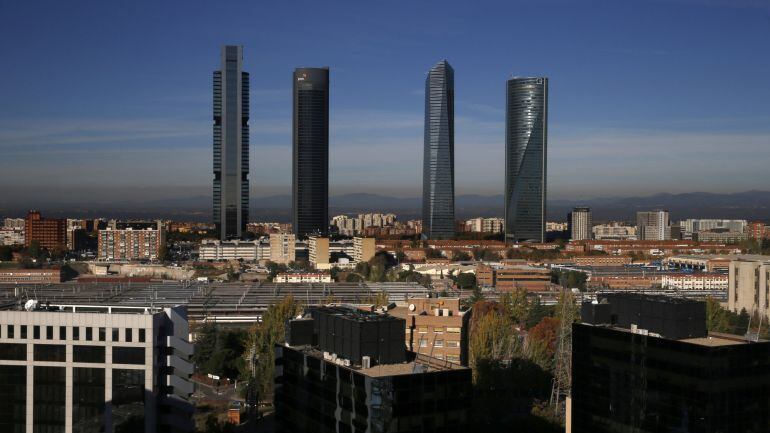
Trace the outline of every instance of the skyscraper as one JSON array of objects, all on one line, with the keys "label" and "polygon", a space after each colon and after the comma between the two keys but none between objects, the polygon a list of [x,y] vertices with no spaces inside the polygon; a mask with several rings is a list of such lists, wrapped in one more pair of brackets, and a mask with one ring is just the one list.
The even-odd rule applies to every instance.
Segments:
[{"label": "skyscraper", "polygon": [[505,208],[506,242],[531,241],[543,242],[545,238],[545,207],[546,199],[547,151],[548,79],[544,77],[514,78],[507,80],[506,105],[506,127]]},{"label": "skyscraper", "polygon": [[423,173],[423,237],[429,239],[451,239],[455,236],[454,215],[454,70],[445,59],[431,68],[426,79],[425,88],[424,156]]},{"label": "skyscraper", "polygon": [[221,70],[213,72],[213,118],[214,170],[213,193],[214,221],[221,240],[241,238],[248,222],[249,190],[248,174],[249,170],[249,74],[243,71],[243,46],[223,46],[221,54]]},{"label": "skyscraper", "polygon": [[575,207],[572,212],[569,213],[568,218],[570,235],[572,240],[581,240],[592,239],[592,216],[590,208],[586,207]]},{"label": "skyscraper", "polygon": [[293,201],[292,205],[293,221],[293,231],[301,239],[309,234],[327,234],[329,224],[328,209],[328,160],[329,138],[329,68],[295,68],[293,79]]}]

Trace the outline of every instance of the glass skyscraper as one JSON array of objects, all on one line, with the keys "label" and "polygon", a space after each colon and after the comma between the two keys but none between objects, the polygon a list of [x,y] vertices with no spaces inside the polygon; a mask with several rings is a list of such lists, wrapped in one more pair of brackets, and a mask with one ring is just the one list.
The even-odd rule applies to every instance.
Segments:
[{"label": "glass skyscraper", "polygon": [[547,153],[548,79],[544,77],[514,78],[507,80],[506,97],[505,208],[505,242],[531,241],[544,242],[545,236]]},{"label": "glass skyscraper", "polygon": [[423,239],[452,239],[455,235],[454,206],[454,70],[445,59],[431,68],[426,79],[425,88],[424,158],[423,171],[423,223],[422,227]]},{"label": "glass skyscraper", "polygon": [[329,135],[329,68],[296,68],[293,77],[293,197],[292,208],[294,233],[299,237],[304,237],[310,234],[327,234],[329,222],[328,209],[328,165]]},{"label": "glass skyscraper", "polygon": [[223,46],[221,54],[221,70],[213,72],[213,166],[214,170],[213,195],[214,221],[221,240],[241,238],[248,222],[249,202],[249,183],[248,179],[249,167],[249,74],[243,71],[243,46]]}]

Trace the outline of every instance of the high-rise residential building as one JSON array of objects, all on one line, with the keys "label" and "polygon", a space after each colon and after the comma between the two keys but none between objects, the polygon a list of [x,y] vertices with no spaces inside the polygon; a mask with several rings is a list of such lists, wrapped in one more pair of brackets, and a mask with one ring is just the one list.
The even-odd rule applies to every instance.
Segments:
[{"label": "high-rise residential building", "polygon": [[186,306],[161,309],[146,307],[139,308],[107,306],[61,306],[64,310],[36,310],[30,303],[30,311],[0,311],[0,394],[3,398],[0,410],[0,432],[118,432],[173,433],[194,431],[193,408],[189,401],[194,386],[189,380],[193,370]]},{"label": "high-rise residential building", "polygon": [[67,245],[66,230],[67,223],[65,219],[49,218],[43,218],[39,211],[32,210],[27,215],[25,221],[25,234],[24,243],[26,247],[30,247],[34,241],[41,247],[50,250],[66,250]]},{"label": "high-rise residential building", "polygon": [[752,342],[744,336],[707,332],[705,302],[678,298],[631,294],[600,295],[595,303],[583,303],[580,316],[583,322],[572,326],[572,350],[571,393],[567,405],[567,431],[574,433],[661,432],[770,432],[770,413],[766,396],[770,393],[770,341]]},{"label": "high-rise residential building", "polygon": [[647,211],[637,212],[637,235],[639,240],[665,240],[670,239],[670,233],[669,212],[666,210],[657,210],[653,211]]},{"label": "high-rise residential building", "polygon": [[324,237],[310,236],[307,241],[308,255],[309,261],[312,266],[319,269],[328,269],[331,258],[329,237]]},{"label": "high-rise residential building", "polygon": [[294,234],[286,233],[272,233],[269,238],[270,250],[270,260],[273,262],[287,264],[296,260],[296,237]]},{"label": "high-rise residential building", "polygon": [[112,221],[107,228],[98,232],[98,248],[97,259],[105,261],[157,260],[161,258],[161,250],[165,245],[165,231],[161,221],[149,222],[131,222],[123,223]]},{"label": "high-rise residential building", "polygon": [[590,208],[586,207],[576,207],[568,216],[568,220],[570,227],[571,240],[582,240],[591,239],[593,234],[592,229],[592,216]]},{"label": "high-rise residential building", "polygon": [[454,71],[446,60],[442,60],[430,69],[425,84],[424,156],[423,165],[423,228],[422,237],[426,239],[452,239],[455,235],[454,206]]},{"label": "high-rise residential building", "polygon": [[353,256],[353,260],[356,262],[367,262],[375,256],[376,252],[376,245],[375,238],[355,237],[353,240],[354,245]]},{"label": "high-rise residential building", "polygon": [[750,314],[757,312],[763,317],[768,317],[770,313],[770,256],[753,255],[735,256],[729,265],[728,280],[728,308],[737,313],[744,309]]},{"label": "high-rise residential building", "polygon": [[547,155],[548,79],[544,77],[535,77],[523,78],[515,77],[507,80],[506,95],[505,205],[506,242],[531,241],[545,242]]},{"label": "high-rise residential building", "polygon": [[249,125],[249,74],[243,71],[243,46],[223,46],[221,53],[221,70],[213,72],[213,156],[214,164],[213,199],[214,221],[221,240],[242,238],[248,220],[249,202]]},{"label": "high-rise residential building", "polygon": [[293,232],[300,238],[304,238],[311,234],[327,234],[329,225],[328,206],[329,126],[329,68],[296,68],[293,77],[293,200],[292,204],[293,222]]}]

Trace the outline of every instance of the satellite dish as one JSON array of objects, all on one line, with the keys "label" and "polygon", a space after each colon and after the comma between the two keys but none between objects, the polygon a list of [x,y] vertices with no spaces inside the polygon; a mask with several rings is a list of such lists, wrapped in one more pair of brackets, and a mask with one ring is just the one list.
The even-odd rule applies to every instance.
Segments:
[{"label": "satellite dish", "polygon": [[408,307],[410,311],[415,311],[416,308],[414,304],[409,304],[409,307]]}]

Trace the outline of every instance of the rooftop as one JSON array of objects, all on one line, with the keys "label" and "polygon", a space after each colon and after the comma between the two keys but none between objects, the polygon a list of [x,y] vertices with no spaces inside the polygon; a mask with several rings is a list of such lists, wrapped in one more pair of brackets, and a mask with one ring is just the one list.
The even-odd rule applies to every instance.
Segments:
[{"label": "rooftop", "polygon": [[[341,366],[361,373],[371,377],[383,377],[414,374],[419,373],[428,373],[441,371],[460,370],[464,370],[468,368],[448,361],[406,351],[412,359],[410,361],[401,363],[381,364],[368,368],[363,368],[359,365],[354,364]],[[324,353],[316,348],[309,346],[285,346],[321,360],[325,360],[329,362],[335,362],[325,358]]]}]

